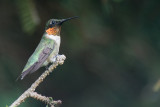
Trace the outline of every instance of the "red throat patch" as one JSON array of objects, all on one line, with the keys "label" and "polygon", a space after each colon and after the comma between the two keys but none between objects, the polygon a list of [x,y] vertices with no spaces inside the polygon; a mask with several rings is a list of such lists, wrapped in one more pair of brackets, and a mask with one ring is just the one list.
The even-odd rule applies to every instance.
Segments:
[{"label": "red throat patch", "polygon": [[59,29],[55,27],[51,28],[48,28],[46,31],[48,35],[57,35],[57,34],[59,31]]}]

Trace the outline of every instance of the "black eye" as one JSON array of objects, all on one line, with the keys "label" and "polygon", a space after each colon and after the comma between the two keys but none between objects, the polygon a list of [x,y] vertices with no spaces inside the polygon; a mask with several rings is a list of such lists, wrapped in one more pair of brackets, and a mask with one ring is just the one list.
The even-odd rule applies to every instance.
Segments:
[{"label": "black eye", "polygon": [[54,20],[53,22],[52,20],[52,24],[55,24]]}]

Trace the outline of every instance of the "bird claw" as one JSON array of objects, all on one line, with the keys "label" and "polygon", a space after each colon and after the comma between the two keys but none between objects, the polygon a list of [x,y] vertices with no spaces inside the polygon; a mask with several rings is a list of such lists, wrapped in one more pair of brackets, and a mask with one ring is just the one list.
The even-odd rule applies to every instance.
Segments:
[{"label": "bird claw", "polygon": [[60,54],[57,55],[51,59],[51,63],[55,63],[57,61],[61,66],[63,64],[65,59],[66,59],[65,55],[58,55]]},{"label": "bird claw", "polygon": [[56,59],[61,66],[63,64],[65,59],[66,59],[65,55],[58,55],[57,54]]}]

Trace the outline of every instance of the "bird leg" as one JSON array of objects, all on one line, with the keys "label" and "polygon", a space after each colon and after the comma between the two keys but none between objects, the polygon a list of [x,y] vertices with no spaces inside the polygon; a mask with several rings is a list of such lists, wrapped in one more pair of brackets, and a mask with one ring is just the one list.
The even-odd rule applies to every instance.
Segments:
[{"label": "bird leg", "polygon": [[51,61],[49,62],[54,63],[55,62],[57,57],[59,54],[58,54],[49,60]]},{"label": "bird leg", "polygon": [[63,55],[58,55],[56,58],[57,61],[59,61],[59,64],[62,65],[63,64],[65,59],[66,59],[66,56],[62,54]]},{"label": "bird leg", "polygon": [[66,59],[67,58],[63,55],[61,55],[57,54],[57,55],[50,59],[51,63],[54,63],[56,61],[60,61],[60,64],[62,63],[63,64],[63,62],[61,62],[61,61]]}]

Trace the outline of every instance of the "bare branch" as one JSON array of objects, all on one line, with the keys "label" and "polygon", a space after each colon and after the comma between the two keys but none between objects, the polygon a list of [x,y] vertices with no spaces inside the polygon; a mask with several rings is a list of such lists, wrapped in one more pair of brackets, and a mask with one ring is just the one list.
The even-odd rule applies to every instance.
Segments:
[{"label": "bare branch", "polygon": [[24,102],[26,98],[31,97],[41,101],[45,102],[51,106],[51,107],[55,107],[53,106],[59,104],[63,103],[60,101],[61,100],[55,101],[50,97],[43,96],[39,94],[36,92],[35,91],[35,90],[39,85],[46,77],[46,76],[50,74],[54,69],[55,68],[60,64],[61,65],[65,62],[63,61],[67,58],[63,55],[58,55],[55,62],[47,69],[49,70],[47,70],[43,73],[42,74],[31,86],[31,87],[26,90],[15,102],[14,101],[10,107],[15,107],[19,106],[22,102]]},{"label": "bare branch", "polygon": [[41,96],[43,95],[36,93],[38,92],[32,92],[30,93],[30,97],[31,97],[35,99],[39,100],[48,104],[51,106],[58,105],[56,104],[61,104],[62,102],[60,100],[56,101],[53,100],[52,97]]}]

